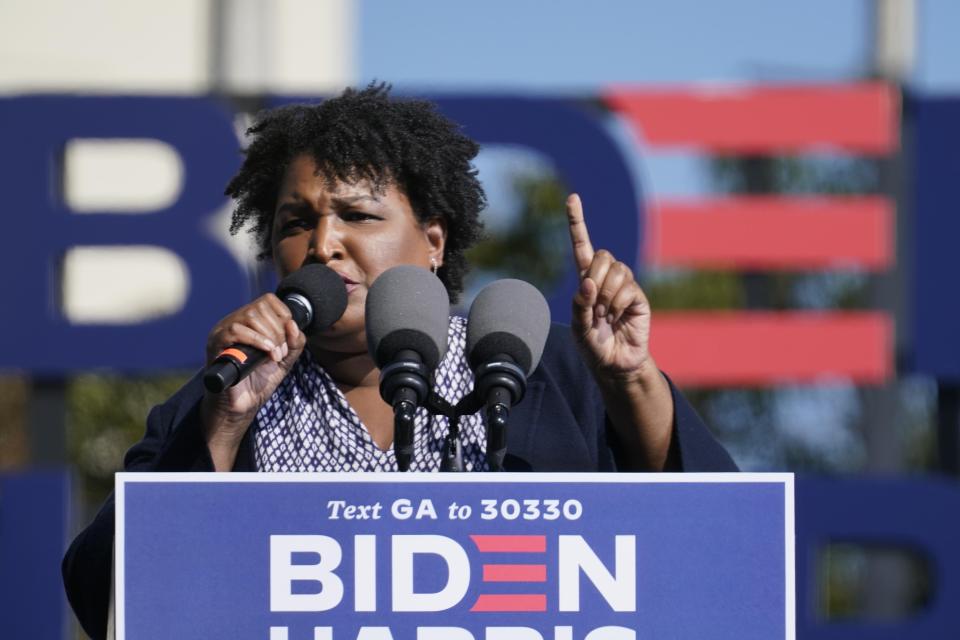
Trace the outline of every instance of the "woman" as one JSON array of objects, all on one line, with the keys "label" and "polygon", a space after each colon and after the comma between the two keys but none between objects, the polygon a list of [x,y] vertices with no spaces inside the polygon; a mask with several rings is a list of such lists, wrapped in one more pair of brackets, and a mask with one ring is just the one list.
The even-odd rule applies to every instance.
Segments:
[{"label": "woman", "polygon": [[[345,313],[331,328],[307,339],[295,325],[287,308],[270,293],[226,316],[209,332],[207,362],[230,344],[247,344],[267,351],[271,357],[237,385],[218,395],[206,393],[197,377],[149,415],[146,436],[126,454],[125,470],[234,470],[394,470],[392,409],[378,395],[379,372],[368,353],[364,329],[364,303],[368,288],[384,270],[403,263],[433,270],[456,300],[466,267],[464,253],[480,236],[479,212],[486,201],[471,163],[479,148],[427,102],[391,99],[385,86],[373,86],[312,106],[289,106],[262,114],[249,132],[253,137],[244,164],[225,192],[237,200],[231,231],[250,225],[266,257],[271,257],[281,277],[311,263],[325,263],[343,278],[349,295]],[[663,470],[727,471],[737,468],[657,367],[649,351],[650,307],[629,267],[591,245],[579,197],[572,195],[567,202],[570,237],[582,284],[574,298],[572,328],[553,326],[539,367],[529,379],[527,397],[511,412],[507,469],[544,471]],[[105,631],[113,526],[112,498],[73,544],[64,561],[64,576],[71,602],[88,634],[100,638]],[[454,402],[473,386],[464,355],[465,321],[451,318],[448,351],[436,373],[435,390]],[[419,411],[412,470],[438,470],[446,423]],[[466,469],[483,470],[485,440],[480,414],[461,421]]]}]

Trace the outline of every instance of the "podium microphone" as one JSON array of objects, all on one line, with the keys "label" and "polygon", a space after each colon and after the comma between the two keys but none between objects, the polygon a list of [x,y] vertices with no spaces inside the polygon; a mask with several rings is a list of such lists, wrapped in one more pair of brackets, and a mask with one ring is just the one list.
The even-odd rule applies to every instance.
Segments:
[{"label": "podium microphone", "polygon": [[394,448],[399,471],[407,471],[413,458],[414,442],[414,414],[417,407],[424,403],[429,395],[432,375],[446,351],[449,319],[449,298],[443,283],[426,269],[410,265],[400,265],[383,272],[371,286],[367,294],[365,315],[368,349],[380,371],[380,395],[394,410]]},{"label": "podium microphone", "polygon": [[[308,335],[324,330],[333,324],[342,316],[347,305],[347,291],[341,276],[325,265],[314,263],[305,266],[286,277],[279,283],[276,294],[290,310],[298,327]],[[206,389],[213,393],[219,393],[243,379],[267,356],[266,352],[251,346],[236,344],[224,349],[206,370],[203,376],[203,382]]]},{"label": "podium microphone", "polygon": [[542,294],[532,285],[521,280],[506,279],[496,281],[485,287],[475,299],[469,311],[466,344],[469,363],[475,374],[474,395],[486,408],[487,448],[487,460],[492,470],[501,470],[507,447],[506,436],[510,408],[521,400],[525,394],[526,380],[539,363],[549,331],[551,319],[548,305]]}]

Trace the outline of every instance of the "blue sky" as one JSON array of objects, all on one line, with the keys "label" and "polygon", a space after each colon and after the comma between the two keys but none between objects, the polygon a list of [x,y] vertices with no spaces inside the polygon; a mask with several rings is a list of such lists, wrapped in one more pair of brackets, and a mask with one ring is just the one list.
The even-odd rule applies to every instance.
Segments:
[{"label": "blue sky", "polygon": [[921,0],[919,20],[918,65],[912,84],[918,90],[930,93],[943,93],[960,94],[960,40],[956,37],[960,29],[960,3],[953,0]]},{"label": "blue sky", "polygon": [[[850,80],[868,72],[872,0],[628,0],[619,2],[598,0],[485,0],[479,3],[444,0],[363,0],[360,13],[359,67],[361,80],[380,78],[409,89],[507,89],[546,92],[590,91],[607,84],[620,82],[657,83]],[[918,0],[918,65],[910,84],[923,91],[960,92],[960,48],[956,35],[960,29],[960,3],[953,0]]]}]

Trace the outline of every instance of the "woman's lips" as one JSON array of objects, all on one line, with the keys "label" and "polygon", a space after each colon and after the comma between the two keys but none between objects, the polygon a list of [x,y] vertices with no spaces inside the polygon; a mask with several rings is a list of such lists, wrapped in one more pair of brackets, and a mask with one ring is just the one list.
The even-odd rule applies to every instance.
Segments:
[{"label": "woman's lips", "polygon": [[359,283],[344,275],[338,272],[337,273],[343,281],[345,285],[346,289],[348,295],[358,287]]}]

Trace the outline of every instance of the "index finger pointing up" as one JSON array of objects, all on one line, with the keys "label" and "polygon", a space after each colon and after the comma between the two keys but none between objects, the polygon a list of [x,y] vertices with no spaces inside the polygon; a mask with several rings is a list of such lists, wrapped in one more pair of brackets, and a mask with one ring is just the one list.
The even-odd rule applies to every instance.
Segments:
[{"label": "index finger pointing up", "polygon": [[585,223],[581,201],[577,194],[571,194],[567,199],[566,203],[570,236],[573,250],[574,259],[578,270],[581,274],[589,268],[594,258],[594,250],[591,243],[587,227]]}]

